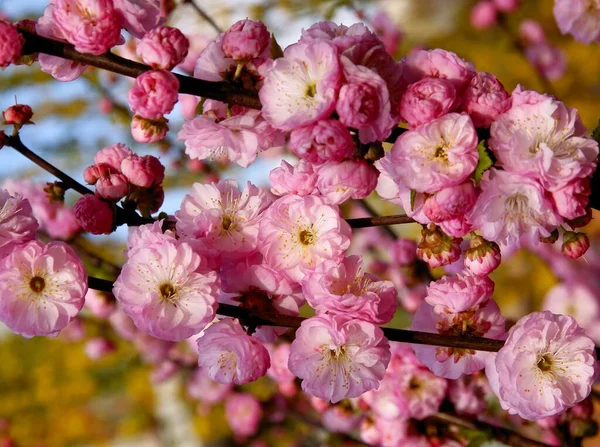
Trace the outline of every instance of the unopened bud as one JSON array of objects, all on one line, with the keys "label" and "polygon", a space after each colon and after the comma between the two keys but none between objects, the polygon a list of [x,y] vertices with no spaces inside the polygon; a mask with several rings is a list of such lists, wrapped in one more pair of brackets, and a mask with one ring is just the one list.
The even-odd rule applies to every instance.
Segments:
[{"label": "unopened bud", "polygon": [[459,259],[461,252],[460,244],[463,238],[454,238],[447,235],[434,225],[430,223],[429,227],[423,227],[422,232],[422,238],[418,245],[417,252],[417,256],[428,264],[430,268],[434,268],[450,264]]},{"label": "unopened bud", "polygon": [[562,253],[569,258],[576,259],[584,255],[590,246],[590,242],[588,236],[584,233],[569,232],[565,232],[563,235]]},{"label": "unopened bud", "polygon": [[488,241],[480,236],[476,236],[471,239],[470,248],[465,253],[465,267],[472,273],[479,276],[486,276],[498,267],[501,261],[501,254],[500,247],[494,242]]}]

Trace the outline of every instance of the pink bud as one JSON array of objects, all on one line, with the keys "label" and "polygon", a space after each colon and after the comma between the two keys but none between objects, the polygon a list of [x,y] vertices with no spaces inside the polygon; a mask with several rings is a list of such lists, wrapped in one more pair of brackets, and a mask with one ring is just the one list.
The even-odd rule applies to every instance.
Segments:
[{"label": "pink bud", "polygon": [[131,132],[133,137],[137,142],[150,144],[162,140],[166,135],[168,131],[168,120],[164,117],[157,120],[146,119],[138,115],[134,115],[131,124]]},{"label": "pink bud", "polygon": [[436,223],[462,216],[469,212],[473,207],[477,199],[475,188],[471,181],[467,181],[459,185],[445,188],[430,196],[426,200],[423,206],[423,211],[428,219]]},{"label": "pink bud", "polygon": [[411,84],[401,98],[399,109],[400,115],[404,118],[412,129],[433,120],[447,113],[455,106],[456,100],[456,90],[453,85],[448,80],[437,78],[427,77],[417,82]]},{"label": "pink bud", "polygon": [[531,19],[527,19],[520,23],[519,34],[520,38],[530,44],[540,44],[546,42],[546,37],[545,32],[540,22]]},{"label": "pink bud", "polygon": [[576,259],[584,255],[590,246],[590,242],[588,236],[584,233],[580,233],[572,232],[568,231],[563,234],[563,243],[561,249],[562,253],[567,257],[571,259]]},{"label": "pink bud", "polygon": [[117,201],[126,196],[129,191],[129,184],[126,177],[122,174],[109,174],[111,175],[99,178],[96,184],[96,193],[101,197],[105,199]]},{"label": "pink bud", "polygon": [[133,185],[143,188],[149,188],[155,185],[161,184],[164,179],[165,168],[156,157],[148,155],[141,157],[135,154],[122,161],[121,165],[121,171],[128,181]]},{"label": "pink bud", "polygon": [[145,118],[156,120],[171,112],[178,99],[179,82],[177,78],[174,74],[164,70],[157,71],[146,71],[136,78],[134,86],[129,90],[128,97],[130,107],[135,113]]},{"label": "pink bud", "polygon": [[498,10],[502,12],[507,13],[513,12],[519,8],[520,4],[520,0],[493,0],[493,2]]},{"label": "pink bud", "polygon": [[10,125],[16,125],[20,126],[25,124],[29,124],[31,119],[33,115],[33,112],[30,106],[22,104],[17,104],[6,109],[3,114],[4,123]]},{"label": "pink bud", "polygon": [[293,130],[290,136],[289,146],[296,155],[312,163],[322,163],[328,161],[340,161],[352,157],[355,147],[352,137],[347,127],[337,120],[321,120],[316,123]]},{"label": "pink bud", "polygon": [[464,263],[467,270],[476,275],[481,276],[486,276],[498,267],[501,261],[501,252],[499,246],[494,242],[487,241],[480,236],[476,236],[471,241],[470,248],[465,253]]},{"label": "pink bud", "polygon": [[86,344],[84,349],[86,354],[90,359],[95,360],[99,360],[103,358],[107,355],[117,350],[115,343],[105,338],[97,337],[89,340]]},{"label": "pink bud", "polygon": [[188,39],[179,29],[166,26],[160,26],[148,32],[138,44],[136,49],[138,57],[146,64],[151,66],[155,69],[159,69],[170,70],[183,61],[187,55],[190,44]]},{"label": "pink bud", "polygon": [[111,146],[106,147],[102,149],[95,155],[94,159],[94,163],[97,165],[104,163],[113,169],[113,173],[117,173],[120,172],[120,166],[122,161],[133,153],[131,149],[123,144],[118,143]]},{"label": "pink bud", "polygon": [[479,2],[472,8],[471,15],[471,23],[474,28],[482,30],[490,27],[496,23],[497,17],[498,12],[495,5],[492,1],[485,0]]},{"label": "pink bud", "polygon": [[4,68],[13,63],[13,64],[18,62],[21,55],[24,43],[24,37],[18,32],[16,27],[7,21],[0,20],[0,68]]},{"label": "pink bud", "polygon": [[114,215],[110,205],[95,195],[87,194],[80,198],[73,208],[77,221],[85,231],[94,234],[108,234],[112,232]]},{"label": "pink bud", "polygon": [[111,172],[111,167],[103,162],[99,164],[91,165],[84,170],[83,177],[86,183],[90,185],[95,185],[98,180],[103,177],[109,176]]},{"label": "pink bud", "polygon": [[428,264],[430,268],[434,268],[450,264],[458,260],[461,254],[460,244],[463,240],[460,238],[453,238],[447,235],[431,223],[430,228],[423,226],[422,233],[422,238],[417,247],[417,256],[422,260]]},{"label": "pink bud", "polygon": [[262,22],[245,19],[237,22],[228,29],[223,36],[222,41],[222,49],[226,57],[230,57],[237,61],[247,61],[259,57],[268,46],[270,42],[270,34],[267,28]]}]

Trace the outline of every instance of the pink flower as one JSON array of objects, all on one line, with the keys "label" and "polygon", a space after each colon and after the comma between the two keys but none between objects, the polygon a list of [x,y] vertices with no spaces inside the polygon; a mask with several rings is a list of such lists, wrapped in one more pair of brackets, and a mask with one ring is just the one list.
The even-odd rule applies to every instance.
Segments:
[{"label": "pink flower", "polygon": [[342,24],[337,24],[331,21],[321,21],[312,25],[307,29],[302,31],[301,42],[328,41],[335,45],[341,53],[342,52],[360,44],[362,44],[371,48],[382,44],[381,40],[362,23],[355,23],[349,27]]},{"label": "pink flower", "polygon": [[296,281],[301,281],[306,274],[314,271],[318,264],[326,260],[341,260],[344,250],[349,247],[351,232],[349,225],[340,217],[338,207],[327,205],[322,198],[315,196],[302,197],[294,195],[288,195],[277,200],[267,209],[260,224],[258,239],[258,247],[269,265],[282,272],[290,279]]},{"label": "pink flower", "polygon": [[114,172],[119,173],[122,161],[133,154],[131,149],[123,144],[118,143],[111,146],[106,147],[100,150],[94,157],[94,163],[98,166],[105,164]]},{"label": "pink flower", "polygon": [[565,218],[571,220],[586,215],[586,209],[589,203],[589,196],[591,193],[590,182],[590,178],[583,178],[574,180],[558,190],[552,192],[552,199],[558,213]]},{"label": "pink flower", "polygon": [[226,318],[208,327],[198,341],[199,365],[207,370],[208,375],[215,381],[221,383],[233,383],[239,385],[254,381],[265,375],[270,365],[269,354],[265,347],[254,337],[247,335],[237,319]]},{"label": "pink flower", "polygon": [[390,255],[392,259],[392,262],[401,266],[408,266],[416,261],[416,254],[417,244],[414,240],[401,237],[394,241],[390,250]]},{"label": "pink flower", "polygon": [[266,120],[275,128],[286,131],[315,122],[321,119],[328,117],[335,107],[335,103],[341,80],[341,70],[337,49],[331,44],[325,41],[301,42],[287,47],[282,58],[277,59],[266,75],[264,83],[259,93],[260,100],[263,106],[262,112]]},{"label": "pink flower", "polygon": [[191,398],[196,399],[208,404],[214,404],[222,401],[231,390],[232,386],[229,384],[224,384],[213,381],[208,375],[206,368],[196,368],[193,374],[187,384],[187,393]]},{"label": "pink flower", "polygon": [[88,340],[85,345],[84,350],[88,358],[95,361],[100,360],[115,351],[117,348],[114,342],[105,338],[100,337],[96,337]]},{"label": "pink flower", "polygon": [[542,186],[534,180],[520,175],[492,168],[485,173],[480,184],[482,191],[469,217],[470,223],[479,230],[485,239],[496,242],[502,247],[513,245],[520,246],[520,237],[525,236],[532,242],[536,244],[540,237],[548,237],[551,231],[561,223],[562,219],[553,210],[552,203],[548,199]]},{"label": "pink flower", "polygon": [[567,55],[562,49],[549,43],[545,42],[540,44],[535,44],[527,46],[525,50],[525,54],[530,63],[541,73],[544,78],[551,80],[558,80],[565,74],[567,67]]},{"label": "pink flower", "polygon": [[164,21],[164,19],[161,14],[161,0],[112,0],[114,5],[115,11],[122,27],[135,37],[140,38]]},{"label": "pink flower", "polygon": [[184,60],[189,50],[189,42],[187,38],[179,29],[166,26],[160,26],[147,33],[137,45],[136,51],[138,56],[144,64],[149,65],[155,69],[162,69],[170,71]]},{"label": "pink flower", "polygon": [[163,183],[165,168],[156,157],[149,155],[141,157],[137,155],[133,154],[121,162],[121,171],[130,184],[143,188],[148,188]]},{"label": "pink flower", "polygon": [[62,242],[52,242],[45,244],[38,241],[31,241],[13,251],[0,262],[0,320],[14,332],[27,337],[37,336],[56,335],[74,319],[84,305],[84,298],[87,291],[87,274],[82,262],[68,245]]},{"label": "pink flower", "polygon": [[95,184],[96,188],[96,193],[101,197],[108,200],[117,201],[119,200],[128,194],[130,187],[126,177],[122,174],[116,173],[98,178]]},{"label": "pink flower", "polygon": [[[596,168],[598,153],[598,143],[592,139],[584,136],[585,129],[582,124],[575,109],[568,108],[562,103],[550,97],[540,97],[533,99],[536,103],[531,103],[531,99],[526,103],[515,103],[513,93],[513,107],[497,118],[492,125],[489,145],[498,159],[498,164],[507,170],[538,179],[546,189],[553,190],[559,189],[574,179],[589,176]],[[518,97],[526,96],[526,92],[518,91]]]},{"label": "pink flower", "polygon": [[113,291],[122,308],[133,320],[136,326],[142,331],[160,339],[174,341],[182,340],[198,333],[214,318],[217,305],[218,278],[215,272],[206,270],[199,255],[195,254],[189,244],[166,241],[156,246],[141,247],[133,253],[129,253],[129,258],[115,283]]},{"label": "pink flower", "polygon": [[305,297],[310,305],[319,313],[339,314],[376,324],[385,324],[393,318],[397,305],[397,294],[393,282],[380,280],[377,276],[363,272],[361,256],[350,256],[345,258],[341,264],[331,261],[326,261],[318,265],[314,273],[307,275],[302,282],[302,289]]},{"label": "pink flower", "polygon": [[381,9],[379,9],[372,18],[370,23],[374,28],[375,31],[379,36],[384,44],[386,51],[392,55],[396,53],[402,39],[402,33],[397,23],[395,23],[385,11]]},{"label": "pink flower", "polygon": [[379,171],[365,160],[357,159],[353,159],[340,162],[328,162],[322,165],[317,168],[317,187],[320,193],[326,200],[329,204],[340,204],[351,198],[359,200],[365,198],[376,188]]},{"label": "pink flower", "polygon": [[463,216],[469,213],[473,207],[477,199],[477,194],[472,181],[468,180],[466,182],[459,185],[442,189],[426,199],[423,207],[423,211],[427,218],[436,223]]},{"label": "pink flower", "polygon": [[168,124],[168,120],[164,118],[156,120],[152,120],[146,119],[138,115],[134,115],[131,124],[131,133],[135,141],[142,143],[152,144],[161,140],[165,137],[169,129]]},{"label": "pink flower", "polygon": [[585,233],[568,232],[563,233],[563,243],[561,247],[562,253],[567,257],[571,259],[576,259],[582,256],[586,253],[590,246],[590,242],[588,237]]},{"label": "pink flower", "polygon": [[86,194],[79,199],[73,209],[76,217],[83,230],[93,234],[108,234],[112,232],[113,228],[114,212],[110,205],[98,197],[92,194]]},{"label": "pink flower", "polygon": [[110,315],[114,313],[116,309],[116,302],[114,297],[110,293],[98,291],[93,289],[89,289],[85,297],[85,303],[86,309],[90,311],[95,316],[102,319],[106,319],[110,317]]},{"label": "pink flower", "polygon": [[496,77],[489,73],[485,72],[477,72],[472,78],[465,91],[462,102],[461,109],[468,113],[473,121],[475,127],[489,127],[496,118],[510,108],[511,100],[509,95],[502,84]]},{"label": "pink flower", "polygon": [[456,91],[452,83],[443,79],[426,77],[421,80],[410,85],[406,91],[402,96],[399,112],[403,119],[408,122],[410,128],[414,128],[426,123],[447,113],[456,105]]},{"label": "pink flower", "polygon": [[259,425],[263,415],[261,405],[257,398],[253,395],[249,393],[233,393],[226,397],[225,402],[225,417],[230,427],[235,435],[244,438],[255,435],[258,431]]},{"label": "pink flower", "polygon": [[271,192],[278,196],[283,196],[287,194],[293,194],[303,196],[312,194],[316,188],[317,177],[312,164],[304,160],[300,160],[296,166],[292,166],[283,159],[280,167],[274,168],[269,174],[269,179],[271,186]]},{"label": "pink flower", "polygon": [[495,394],[499,397],[502,408],[527,420],[535,420],[559,414],[586,398],[590,394],[592,384],[597,374],[594,342],[587,337],[572,317],[557,315],[545,311],[532,313],[522,318],[511,328],[504,346],[486,368],[486,375]]},{"label": "pink flower", "polygon": [[600,304],[597,294],[587,286],[577,283],[559,283],[550,289],[544,298],[542,309],[556,314],[572,316],[577,322],[577,324],[587,331],[597,325],[600,314]]},{"label": "pink flower", "polygon": [[175,75],[167,71],[161,70],[157,71],[147,71],[136,78],[134,86],[130,90],[128,96],[129,105],[133,112],[147,119],[159,119],[172,111],[174,106],[178,99],[179,82]]},{"label": "pink flower", "polygon": [[519,35],[526,43],[533,44],[540,44],[546,42],[546,37],[544,29],[540,22],[532,19],[527,19],[522,21],[519,27]]},{"label": "pink flower", "polygon": [[162,228],[163,224],[163,220],[152,223],[129,228],[126,253],[128,257],[132,257],[134,253],[140,249],[151,247],[159,248],[163,242],[167,242],[178,243],[174,232],[170,230],[163,232]]},{"label": "pink flower", "polygon": [[455,276],[445,276],[434,282],[432,281],[427,290],[427,296],[425,300],[429,305],[433,306],[435,313],[442,315],[446,313],[458,313],[477,309],[485,305],[491,299],[494,289],[494,284],[488,277],[463,275],[459,274]]},{"label": "pink flower", "polygon": [[266,50],[271,41],[271,37],[267,28],[262,22],[245,19],[237,22],[230,27],[224,34],[222,38],[222,49],[225,57],[231,58],[237,61],[248,61],[252,59],[257,58]]},{"label": "pink flower", "polygon": [[342,123],[349,127],[358,129],[359,141],[364,144],[376,141],[382,141],[386,139],[397,122],[392,116],[390,96],[386,82],[378,73],[364,66],[356,65],[346,56],[341,57],[346,82],[340,90],[336,110]]},{"label": "pink flower", "polygon": [[396,141],[391,151],[391,160],[394,165],[394,172],[404,184],[418,192],[433,193],[443,188],[460,184],[466,180],[474,170],[478,161],[478,153],[477,149],[478,139],[472,122],[468,115],[451,113],[423,125],[417,129],[403,133]]},{"label": "pink flower", "polygon": [[448,80],[453,84],[458,93],[462,93],[462,91],[470,81],[474,73],[474,68],[472,64],[467,62],[460,58],[454,53],[439,49],[432,50],[423,50],[417,51],[404,58],[402,62],[403,67],[402,76],[407,84],[411,84],[429,76]]},{"label": "pink flower", "polygon": [[7,21],[0,20],[0,67],[4,68],[12,63],[14,64],[18,62],[21,56],[24,43],[24,39],[18,31],[16,27]]},{"label": "pink flower", "polygon": [[29,201],[18,194],[11,195],[8,191],[0,188],[0,258],[4,257],[14,250],[16,246],[29,241],[35,239],[38,227],[38,223],[32,214],[32,209]]},{"label": "pink flower", "polygon": [[305,392],[328,401],[335,403],[345,398],[357,397],[368,390],[376,389],[383,378],[390,359],[389,344],[380,328],[370,323],[346,318],[341,316],[319,315],[303,321],[300,328],[296,332],[296,337],[292,343],[289,364],[290,371],[302,380],[302,388]]},{"label": "pink flower", "polygon": [[75,46],[76,51],[97,55],[103,54],[118,43],[120,39],[120,25],[111,0],[54,0],[54,7],[52,12],[55,24],[60,30],[67,41]]},{"label": "pink flower", "polygon": [[498,10],[503,12],[505,13],[509,13],[514,12],[519,8],[521,0],[493,0],[494,3]]},{"label": "pink flower", "polygon": [[279,384],[291,383],[295,380],[295,376],[291,372],[288,367],[288,361],[291,350],[291,346],[290,343],[285,342],[273,347],[270,350],[271,366],[267,372],[268,376]]},{"label": "pink flower", "polygon": [[572,34],[577,41],[588,44],[594,41],[598,41],[600,37],[600,6],[596,0],[555,0],[553,12],[556,22],[562,34]]},{"label": "pink flower", "polygon": [[474,416],[481,414],[486,411],[486,403],[492,394],[490,387],[484,375],[480,373],[475,373],[471,375],[462,375],[458,380],[449,381],[448,396],[458,414],[464,414]]},{"label": "pink flower", "polygon": [[322,163],[328,161],[333,161],[338,162],[353,156],[355,147],[351,134],[344,124],[337,120],[328,119],[326,120],[321,120],[316,123],[293,130],[290,136],[289,147],[299,157],[316,164]]},{"label": "pink flower", "polygon": [[470,248],[465,251],[464,259],[464,263],[466,270],[475,275],[482,276],[487,276],[500,265],[501,259],[501,251],[499,246],[494,242],[487,241],[479,236],[476,236],[471,239]]},{"label": "pink flower", "polygon": [[470,19],[472,26],[476,29],[481,30],[489,28],[495,24],[497,20],[498,16],[498,11],[496,7],[492,1],[488,0],[481,0],[472,7]]},{"label": "pink flower", "polygon": [[263,211],[267,208],[271,200],[265,191],[248,182],[244,190],[240,191],[236,182],[232,180],[223,180],[216,184],[205,184],[195,183],[192,187],[192,192],[184,197],[180,209],[175,213],[177,231],[182,239],[193,244],[195,248],[204,253],[209,253],[231,259],[238,259],[248,256],[257,250],[259,229],[259,225]]}]

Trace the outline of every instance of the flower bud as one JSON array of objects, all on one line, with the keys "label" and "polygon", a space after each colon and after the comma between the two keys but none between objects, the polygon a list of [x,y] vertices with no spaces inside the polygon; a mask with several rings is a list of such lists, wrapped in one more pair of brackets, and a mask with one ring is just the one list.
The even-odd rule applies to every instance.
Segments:
[{"label": "flower bud", "polygon": [[25,40],[22,35],[18,32],[16,27],[10,23],[4,20],[0,20],[0,68],[4,68],[13,63],[13,64],[18,62],[21,56]]},{"label": "flower bud", "polygon": [[430,268],[434,268],[450,264],[459,259],[461,252],[460,244],[463,238],[453,238],[447,235],[431,223],[429,227],[423,227],[422,232],[422,238],[418,245],[417,252],[417,256],[428,264]]},{"label": "flower bud", "polygon": [[143,188],[149,188],[155,185],[161,184],[164,179],[165,168],[156,157],[149,155],[141,157],[135,154],[122,161],[121,165],[121,171],[128,181],[133,185]]},{"label": "flower bud", "polygon": [[96,184],[96,193],[100,196],[105,199],[117,201],[126,196],[129,190],[129,184],[126,177],[122,174],[109,174],[111,175],[99,178]]},{"label": "flower bud", "polygon": [[561,249],[562,253],[567,257],[571,259],[576,259],[584,255],[590,246],[590,242],[588,236],[584,233],[579,233],[568,231],[563,234],[563,243]]},{"label": "flower bud", "polygon": [[230,57],[237,61],[247,61],[259,57],[269,44],[271,39],[269,31],[262,22],[245,19],[237,22],[233,25],[224,33],[222,41],[222,49],[226,57]]},{"label": "flower bud", "polygon": [[90,185],[95,185],[99,178],[110,176],[111,170],[114,171],[110,166],[104,163],[99,164],[91,165],[84,170],[83,177],[85,182]]},{"label": "flower bud", "polygon": [[6,109],[3,113],[4,125],[14,125],[18,128],[26,124],[32,124],[31,119],[33,115],[33,112],[30,106],[22,104],[17,104]]},{"label": "flower bud", "polygon": [[478,3],[472,8],[471,15],[471,23],[474,28],[481,30],[486,29],[490,27],[496,23],[497,19],[497,14],[498,12],[496,7],[492,1],[484,0]]},{"label": "flower bud", "polygon": [[131,124],[131,133],[136,142],[150,144],[162,140],[166,135],[168,131],[168,121],[165,117],[155,120],[146,119],[138,115],[134,115]]},{"label": "flower bud", "polygon": [[144,36],[137,46],[137,54],[146,65],[150,65],[155,69],[171,70],[185,59],[188,53],[190,43],[186,36],[177,28],[165,26],[161,26],[152,30]]},{"label": "flower bud", "polygon": [[487,241],[480,236],[476,236],[471,239],[470,248],[465,253],[464,263],[467,270],[476,275],[481,276],[486,276],[498,267],[501,261],[501,252],[499,246],[495,242]]},{"label": "flower bud", "polygon": [[110,205],[95,195],[87,194],[80,198],[73,208],[76,218],[78,222],[84,230],[92,234],[108,234],[112,232],[114,214]]}]

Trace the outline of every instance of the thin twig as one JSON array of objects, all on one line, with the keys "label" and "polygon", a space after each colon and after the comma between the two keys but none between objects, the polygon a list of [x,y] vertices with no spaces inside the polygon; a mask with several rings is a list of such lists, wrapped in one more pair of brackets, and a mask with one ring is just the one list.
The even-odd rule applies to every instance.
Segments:
[{"label": "thin twig", "polygon": [[392,225],[401,224],[414,223],[415,220],[405,215],[391,215],[389,216],[376,216],[364,218],[346,219],[351,228],[361,228]]},{"label": "thin twig", "polygon": [[217,33],[222,33],[223,31],[215,21],[197,4],[196,4],[194,0],[184,0],[184,4],[190,4],[201,17],[210,24]]}]

